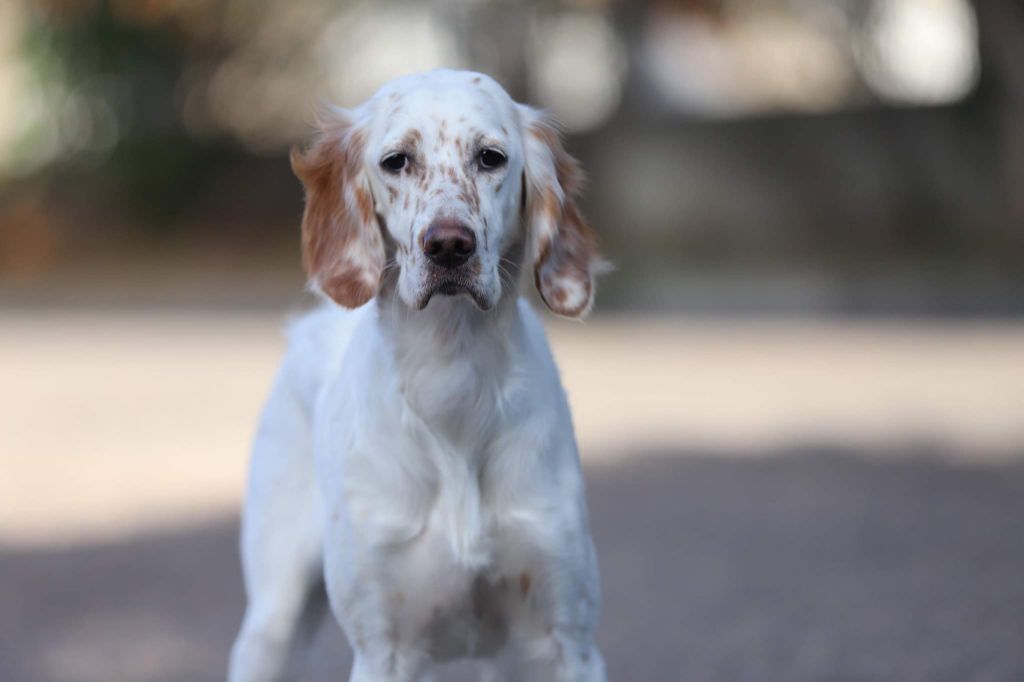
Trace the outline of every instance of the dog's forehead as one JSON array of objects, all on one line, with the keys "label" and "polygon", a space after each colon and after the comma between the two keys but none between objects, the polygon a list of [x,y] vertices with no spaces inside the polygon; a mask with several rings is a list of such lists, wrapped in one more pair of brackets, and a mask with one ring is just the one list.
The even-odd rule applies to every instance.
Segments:
[{"label": "dog's forehead", "polygon": [[509,136],[515,119],[515,104],[506,92],[492,79],[482,74],[456,71],[436,71],[401,78],[387,84],[378,92],[374,99],[378,131],[382,138],[402,136],[413,130],[423,137],[446,137],[490,135],[496,137]]}]

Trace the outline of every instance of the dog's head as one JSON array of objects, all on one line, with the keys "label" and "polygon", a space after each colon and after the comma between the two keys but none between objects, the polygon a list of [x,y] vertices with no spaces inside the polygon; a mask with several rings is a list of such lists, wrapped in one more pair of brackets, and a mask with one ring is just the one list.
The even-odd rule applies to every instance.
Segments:
[{"label": "dog's head", "polygon": [[424,309],[435,295],[468,295],[482,311],[494,307],[504,294],[516,290],[523,257],[533,265],[535,282],[546,305],[555,313],[570,317],[584,316],[593,304],[594,280],[600,265],[595,239],[574,202],[584,180],[578,164],[565,150],[555,127],[540,111],[515,103],[493,79],[477,73],[443,70],[405,77],[388,83],[366,103],[352,110],[328,109],[317,120],[318,137],[309,150],[292,154],[293,168],[306,187],[307,201],[303,224],[303,255],[311,284],[344,307],[358,307],[377,295],[386,276],[396,277],[396,294],[409,308]]}]

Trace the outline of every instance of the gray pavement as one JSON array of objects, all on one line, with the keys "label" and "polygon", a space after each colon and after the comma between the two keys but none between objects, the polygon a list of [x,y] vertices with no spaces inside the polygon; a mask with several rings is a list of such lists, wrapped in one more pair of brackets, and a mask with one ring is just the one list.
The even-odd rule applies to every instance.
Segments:
[{"label": "gray pavement", "polygon": [[[605,606],[600,635],[612,680],[624,682],[717,681],[799,682],[842,681],[1024,681],[1024,464],[984,468],[919,459],[884,459],[812,448],[802,452],[752,459],[694,454],[629,458],[589,472],[592,519],[603,571]],[[215,523],[114,543],[72,549],[0,550],[0,680],[7,682],[171,682],[222,680],[226,654],[243,606],[235,543],[236,518]],[[317,635],[310,658],[297,666],[296,679],[346,680],[348,652],[336,627],[329,625]],[[440,680],[472,680],[466,666],[455,666]]]}]

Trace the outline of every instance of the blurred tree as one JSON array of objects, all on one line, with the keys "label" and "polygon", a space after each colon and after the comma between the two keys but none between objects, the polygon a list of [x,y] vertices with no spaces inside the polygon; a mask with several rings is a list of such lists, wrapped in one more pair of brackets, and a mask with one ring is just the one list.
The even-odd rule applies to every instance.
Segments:
[{"label": "blurred tree", "polygon": [[54,103],[62,109],[56,133],[62,138],[66,152],[57,157],[56,175],[62,183],[82,183],[117,203],[131,206],[147,218],[139,223],[165,227],[165,222],[187,208],[216,166],[235,152],[225,137],[200,137],[185,128],[181,115],[181,77],[196,55],[218,50],[217,43],[186,20],[190,18],[172,8],[177,5],[204,6],[204,11],[215,11],[214,3],[133,2],[96,0],[29,2],[29,23],[23,39],[29,63],[40,72],[40,80],[58,93]]},{"label": "blurred tree", "polygon": [[[980,104],[988,111],[990,122],[999,133],[998,160],[1002,167],[1002,189],[1008,211],[1008,220],[1003,226],[1007,231],[1002,237],[1011,241],[1017,249],[1024,250],[1024,5],[1018,0],[974,0],[973,4],[978,18],[983,69],[978,96]],[[1024,268],[1024,264],[1017,259],[1019,267]]]}]

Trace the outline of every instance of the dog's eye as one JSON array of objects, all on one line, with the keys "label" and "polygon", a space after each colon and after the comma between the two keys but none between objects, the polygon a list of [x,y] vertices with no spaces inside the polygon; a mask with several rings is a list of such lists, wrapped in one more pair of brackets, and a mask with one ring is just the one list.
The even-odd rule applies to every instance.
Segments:
[{"label": "dog's eye", "polygon": [[381,162],[381,167],[390,172],[396,173],[405,169],[408,164],[408,156],[403,153],[394,153],[385,157]]},{"label": "dog's eye", "polygon": [[493,170],[505,165],[507,162],[507,157],[501,152],[497,150],[488,148],[483,150],[479,153],[478,160],[481,169],[486,170]]}]

